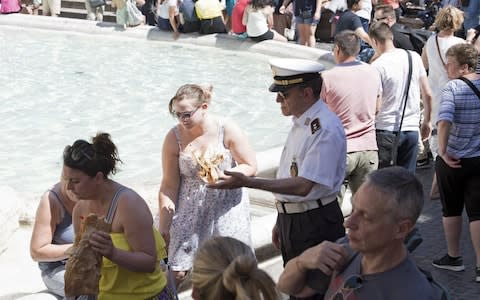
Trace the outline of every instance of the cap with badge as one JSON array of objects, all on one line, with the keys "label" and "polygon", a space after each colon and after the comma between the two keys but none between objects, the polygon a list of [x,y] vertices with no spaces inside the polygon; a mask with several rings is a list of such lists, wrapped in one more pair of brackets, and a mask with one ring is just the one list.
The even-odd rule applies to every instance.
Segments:
[{"label": "cap with badge", "polygon": [[269,89],[272,92],[281,92],[286,90],[295,85],[304,83],[320,77],[320,73],[326,68],[321,64],[314,61],[302,59],[280,58],[275,58],[270,60],[270,63],[274,78],[274,82]]}]

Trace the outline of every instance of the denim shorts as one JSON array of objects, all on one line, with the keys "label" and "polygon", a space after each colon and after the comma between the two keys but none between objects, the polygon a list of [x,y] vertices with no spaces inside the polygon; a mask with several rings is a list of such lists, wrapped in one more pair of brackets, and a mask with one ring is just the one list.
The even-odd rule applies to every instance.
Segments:
[{"label": "denim shorts", "polygon": [[305,18],[301,16],[295,16],[295,20],[296,24],[309,24],[313,26],[319,25],[318,24],[320,20],[319,19],[315,19],[312,17]]}]

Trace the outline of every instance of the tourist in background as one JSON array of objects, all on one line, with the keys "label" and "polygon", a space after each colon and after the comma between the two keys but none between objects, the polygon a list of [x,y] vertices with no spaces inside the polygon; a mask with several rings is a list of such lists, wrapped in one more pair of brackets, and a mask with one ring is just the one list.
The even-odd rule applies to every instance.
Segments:
[{"label": "tourist in background", "polygon": [[0,4],[0,13],[2,14],[19,13],[21,10],[21,6],[19,2],[19,0],[2,0]]},{"label": "tourist in background", "polygon": [[174,39],[178,38],[179,34],[179,23],[177,19],[179,12],[177,4],[177,0],[158,0],[157,7],[157,15],[158,13],[157,26],[161,29],[167,31],[173,31],[173,37]]},{"label": "tourist in background", "polygon": [[[467,34],[466,41],[468,43],[474,45],[474,46],[480,54],[480,37],[479,39],[480,33],[480,24],[474,28],[470,29]],[[478,74],[480,74],[480,55],[477,63],[476,72]]]},{"label": "tourist in background", "polygon": [[166,256],[165,243],[158,231],[153,225],[153,219],[152,214],[144,199],[134,191],[109,178],[110,174],[115,174],[117,170],[117,164],[120,160],[116,147],[107,133],[99,133],[92,139],[92,143],[82,140],[77,140],[72,145],[65,148],[63,158],[63,176],[67,190],[72,192],[78,199],[72,215],[75,234],[79,233],[82,219],[92,213],[105,219],[106,222],[111,224],[111,232],[95,231],[91,236],[89,242],[93,250],[103,255],[98,299],[165,299],[167,292],[167,279],[161,268],[160,263]]},{"label": "tourist in background", "polygon": [[195,9],[195,2],[192,0],[182,0],[179,9],[180,27],[180,31],[183,33],[199,32],[200,28],[200,22],[196,14]]},{"label": "tourist in background", "polygon": [[369,25],[372,14],[372,1],[377,2],[377,0],[361,0],[361,8],[357,11],[354,13],[359,16],[364,30],[366,31],[364,32],[368,32]]},{"label": "tourist in background", "polygon": [[[85,0],[85,7],[87,11],[87,14],[86,19],[89,20],[102,22],[103,20],[103,16],[105,8],[105,5],[97,5],[99,1],[97,0],[93,1],[89,0]],[[56,0],[42,0],[43,2],[44,3],[50,1],[58,1]],[[58,0],[59,4],[58,8],[60,13],[60,4],[61,0]]]},{"label": "tourist in background", "polygon": [[236,0],[223,0],[225,7],[223,14],[226,26],[228,30],[226,31],[230,31],[231,27],[231,19],[233,11],[233,9],[236,3]]},{"label": "tourist in background", "polygon": [[237,0],[232,12],[231,21],[231,31],[236,34],[240,35],[246,33],[246,27],[242,22],[245,9],[248,4],[249,0]]},{"label": "tourist in background", "polygon": [[169,103],[169,112],[178,119],[178,124],[168,132],[163,143],[162,156],[163,176],[159,193],[159,229],[168,245],[169,264],[179,285],[192,267],[194,256],[201,244],[213,236],[228,236],[236,238],[251,246],[250,211],[247,189],[219,190],[207,187],[207,183],[199,174],[202,165],[207,161],[220,173],[225,170],[232,170],[240,172],[246,176],[253,176],[256,172],[256,158],[246,136],[238,126],[231,121],[214,116],[209,113],[212,97],[212,87],[193,84],[187,84],[180,87]]},{"label": "tourist in background", "polygon": [[353,31],[345,30],[335,35],[333,51],[336,66],[322,73],[323,82],[320,97],[327,105],[341,120],[344,127],[347,140],[347,155],[345,180],[339,198],[341,204],[348,185],[353,196],[364,181],[367,174],[377,169],[378,165],[378,159],[375,129],[375,115],[379,108],[382,92],[382,86],[379,73],[372,65],[355,60],[360,50],[360,39]]},{"label": "tourist in background", "polygon": [[389,5],[393,8],[396,20],[399,20],[401,15],[402,15],[402,10],[400,6],[400,0],[380,0],[379,3],[380,4],[385,5]]},{"label": "tourist in background", "polygon": [[[379,111],[376,116],[377,141],[379,161],[379,168],[391,166],[393,153],[397,153],[396,160],[392,163],[406,168],[415,174],[418,148],[420,116],[420,96],[424,104],[423,117],[420,133],[422,140],[429,138],[431,131],[431,92],[428,82],[426,71],[422,63],[420,55],[413,51],[395,48],[393,41],[393,32],[387,24],[382,22],[375,22],[370,28],[369,33],[372,45],[379,56],[372,64],[380,74],[383,90],[381,98],[382,100]],[[408,82],[409,67],[409,55],[411,59],[411,80]],[[405,96],[407,83],[409,93]],[[399,133],[399,140],[395,139]],[[403,122],[402,116],[404,111]]]},{"label": "tourist in background", "polygon": [[440,103],[437,126],[438,130],[438,155],[436,161],[435,168],[443,211],[443,224],[447,246],[447,254],[441,258],[434,260],[432,264],[438,268],[454,271],[461,271],[465,269],[460,251],[460,242],[462,226],[462,214],[465,207],[468,218],[471,238],[476,257],[476,267],[474,280],[480,283],[480,188],[480,135],[480,75],[475,73],[478,57],[478,53],[474,46],[467,44],[457,44],[448,49],[446,53],[447,61],[447,70],[449,81],[443,91]]},{"label": "tourist in background", "polygon": [[415,49],[408,35],[405,33],[403,25],[398,23],[398,19],[392,6],[390,5],[378,5],[375,7],[374,20],[377,22],[382,22],[386,24],[391,28],[393,35],[393,43],[395,47],[407,50],[415,50]]},{"label": "tourist in background", "polygon": [[315,35],[316,30],[317,26],[320,21],[321,13],[321,8],[322,0],[306,0],[302,1],[294,0],[283,0],[283,3],[279,10],[280,14],[284,14],[289,3],[293,1],[294,3],[294,17],[298,32],[298,44],[310,47],[315,47],[316,42]]},{"label": "tourist in background", "polygon": [[251,247],[236,239],[228,237],[215,237],[205,242],[198,251],[193,262],[192,281],[192,297],[194,300],[215,299],[258,300],[281,300],[280,296],[276,289],[275,283],[267,273],[258,267],[256,259]]},{"label": "tourist in background", "polygon": [[480,24],[480,1],[478,0],[459,0],[461,9],[464,13],[464,22],[463,27],[465,35],[470,29],[474,28]]},{"label": "tourist in background", "polygon": [[224,8],[221,3],[217,0],[198,0],[195,4],[195,8],[197,16],[200,20],[200,34],[225,33],[227,33],[225,22],[223,15],[223,10]]},{"label": "tourist in background", "polygon": [[146,0],[144,4],[142,5],[140,10],[145,17],[145,24],[152,26],[156,26],[157,24],[157,6],[158,0]]},{"label": "tourist in background", "polygon": [[273,16],[274,8],[272,4],[271,0],[251,0],[245,10],[243,15],[242,24],[246,26],[248,36],[256,42],[260,42],[266,40],[274,40],[283,42],[287,42],[287,38],[273,30]]},{"label": "tourist in background", "polygon": [[36,215],[31,237],[30,246],[30,253],[33,260],[37,262],[41,271],[41,276],[44,283],[47,288],[48,292],[60,297],[65,297],[64,288],[64,283],[65,265],[67,258],[65,251],[73,245],[74,239],[74,230],[72,220],[72,212],[77,200],[76,196],[69,190],[67,190],[68,180],[66,180],[62,171],[61,181],[57,183],[51,188],[43,194],[37,208]]},{"label": "tourist in background", "polygon": [[371,44],[369,37],[367,33],[362,24],[361,18],[355,13],[362,9],[362,0],[347,0],[347,9],[341,14],[339,19],[336,24],[335,31],[335,35],[344,30],[350,30],[354,32],[363,42],[367,44]]},{"label": "tourist in background", "polygon": [[[466,42],[458,37],[454,36],[455,32],[460,29],[463,23],[463,13],[458,9],[452,6],[448,6],[443,8],[439,11],[433,24],[438,32],[430,37],[425,44],[422,54],[422,60],[425,67],[428,71],[428,80],[432,93],[432,111],[431,115],[433,127],[432,134],[429,140],[429,145],[434,160],[437,154],[438,149],[436,123],[438,115],[438,109],[443,89],[449,80],[446,67],[446,51],[453,45]],[[439,197],[435,176],[434,175],[431,190],[430,197],[437,200]]]}]

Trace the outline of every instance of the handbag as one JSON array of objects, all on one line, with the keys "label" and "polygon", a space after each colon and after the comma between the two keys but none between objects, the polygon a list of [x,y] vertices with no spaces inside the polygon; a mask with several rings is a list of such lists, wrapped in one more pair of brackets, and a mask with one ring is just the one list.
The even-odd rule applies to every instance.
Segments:
[{"label": "handbag", "polygon": [[378,169],[382,168],[397,165],[398,149],[399,140],[407,103],[410,84],[412,73],[412,59],[411,54],[408,50],[404,50],[407,52],[409,68],[404,94],[403,108],[398,129],[397,131],[376,130],[376,137],[378,149],[378,156],[379,162]]},{"label": "handbag", "polygon": [[127,0],[125,6],[126,4],[127,16],[127,24],[130,26],[135,26],[139,25],[144,21],[144,17],[140,10],[138,9],[133,0]]},{"label": "handbag", "polygon": [[91,7],[91,8],[95,8],[106,5],[106,1],[104,0],[88,0]]}]

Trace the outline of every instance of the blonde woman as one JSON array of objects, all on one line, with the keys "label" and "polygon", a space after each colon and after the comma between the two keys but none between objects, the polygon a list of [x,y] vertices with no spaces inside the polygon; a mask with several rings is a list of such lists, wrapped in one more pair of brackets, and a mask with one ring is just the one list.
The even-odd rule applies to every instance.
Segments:
[{"label": "blonde woman", "polygon": [[[435,27],[438,33],[431,36],[427,41],[422,52],[422,59],[425,69],[429,70],[428,75],[428,79],[432,92],[432,114],[431,112],[432,123],[434,127],[432,136],[429,141],[430,147],[435,160],[438,150],[438,145],[436,133],[436,122],[438,115],[438,110],[443,88],[448,81],[448,77],[446,67],[446,51],[453,45],[461,43],[465,43],[465,40],[455,36],[454,33],[461,28],[464,20],[462,11],[452,6],[446,6],[439,11],[437,15],[433,26]],[[439,197],[435,178],[434,177],[430,195],[433,200]]]},{"label": "blonde woman", "polygon": [[192,277],[192,298],[195,300],[205,299],[242,300],[276,300],[281,299],[277,290],[274,282],[266,272],[258,268],[257,261],[254,254],[249,246],[233,238],[225,237],[217,237],[205,242],[196,255],[193,266]]},{"label": "blonde woman", "polygon": [[178,124],[167,133],[164,141],[162,153],[163,176],[159,194],[159,203],[160,231],[169,246],[168,250],[169,264],[175,275],[177,285],[181,283],[192,266],[194,256],[199,246],[213,236],[232,236],[251,246],[249,201],[247,191],[241,188],[229,190],[221,190],[209,188],[205,179],[199,176],[205,161],[212,165],[216,176],[221,176],[223,170],[235,170],[247,176],[256,174],[256,161],[255,154],[248,141],[246,136],[237,125],[230,121],[211,115],[209,109],[211,102],[212,88],[193,84],[187,84],[180,87],[169,103],[169,112],[178,119]]}]

